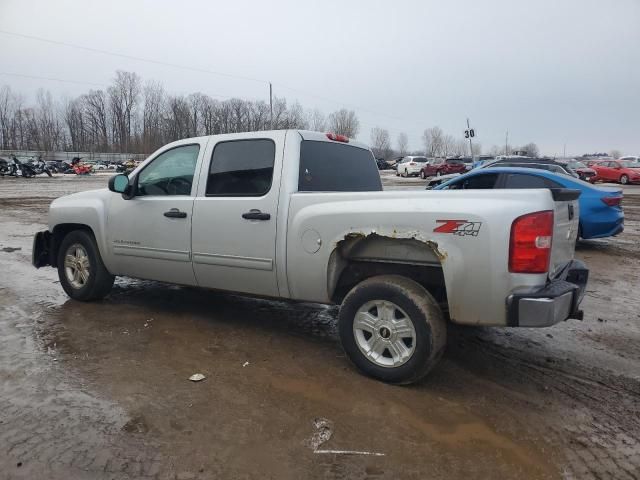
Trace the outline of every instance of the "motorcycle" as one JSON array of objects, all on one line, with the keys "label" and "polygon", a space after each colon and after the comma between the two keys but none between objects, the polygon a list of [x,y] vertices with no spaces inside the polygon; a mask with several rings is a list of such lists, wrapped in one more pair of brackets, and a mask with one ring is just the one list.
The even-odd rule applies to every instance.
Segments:
[{"label": "motorcycle", "polygon": [[37,157],[36,160],[29,162],[27,165],[31,167],[35,173],[37,175],[45,173],[50,177],[52,177],[52,173],[46,163],[41,157]]},{"label": "motorcycle", "polygon": [[[92,166],[81,162],[81,157],[74,157],[71,162],[71,167],[74,173],[78,175],[86,175],[91,173],[93,169]],[[64,173],[70,173],[69,171]]]},{"label": "motorcycle", "polygon": [[4,163],[0,164],[0,176],[14,176],[16,177],[21,176],[26,178],[30,178],[35,176],[36,174],[33,168],[29,164],[23,163],[14,155],[11,155],[10,159]]}]

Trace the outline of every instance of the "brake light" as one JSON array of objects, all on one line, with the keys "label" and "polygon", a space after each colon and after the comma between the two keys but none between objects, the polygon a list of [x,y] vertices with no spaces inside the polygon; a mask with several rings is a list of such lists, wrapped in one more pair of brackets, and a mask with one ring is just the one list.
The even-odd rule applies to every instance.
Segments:
[{"label": "brake light", "polygon": [[343,142],[344,143],[348,143],[350,139],[346,136],[333,133],[326,133],[327,138],[333,141]]},{"label": "brake light", "polygon": [[622,199],[622,197],[603,197],[601,198],[602,202],[611,207],[618,206],[620,206]]},{"label": "brake light", "polygon": [[413,162],[410,162],[409,164],[410,166],[414,166],[417,164]]},{"label": "brake light", "polygon": [[548,271],[551,251],[554,221],[554,211],[541,211],[518,217],[512,224],[510,237],[509,258],[509,272],[514,273],[544,273]]}]

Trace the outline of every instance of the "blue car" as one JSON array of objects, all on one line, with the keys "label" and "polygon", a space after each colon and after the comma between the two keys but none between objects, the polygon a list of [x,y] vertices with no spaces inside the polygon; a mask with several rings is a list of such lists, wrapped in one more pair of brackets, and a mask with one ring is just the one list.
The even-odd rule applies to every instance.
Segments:
[{"label": "blue car", "polygon": [[582,191],[579,199],[580,217],[579,222],[579,237],[583,239],[590,239],[607,237],[616,235],[622,232],[624,228],[624,215],[621,204],[623,194],[621,188],[595,186],[579,179],[538,169],[511,167],[494,167],[489,169],[478,169],[450,180],[437,186],[433,190],[456,189],[485,189],[508,188],[563,188],[576,189]]}]

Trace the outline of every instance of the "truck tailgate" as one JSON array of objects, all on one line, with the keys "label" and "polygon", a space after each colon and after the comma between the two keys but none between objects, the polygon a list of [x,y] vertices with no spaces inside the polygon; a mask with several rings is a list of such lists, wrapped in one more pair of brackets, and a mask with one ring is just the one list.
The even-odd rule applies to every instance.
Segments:
[{"label": "truck tailgate", "polygon": [[559,189],[551,189],[551,193],[553,197],[555,205],[554,214],[554,232],[549,272],[549,277],[552,278],[569,262],[573,259],[579,224],[579,205],[578,198],[580,194],[579,190]]}]

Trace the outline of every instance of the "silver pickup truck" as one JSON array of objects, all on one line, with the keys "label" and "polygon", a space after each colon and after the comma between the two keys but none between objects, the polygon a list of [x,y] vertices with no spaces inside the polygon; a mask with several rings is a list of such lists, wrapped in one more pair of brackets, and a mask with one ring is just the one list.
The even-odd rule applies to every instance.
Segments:
[{"label": "silver pickup truck", "polygon": [[374,157],[367,147],[340,135],[292,130],[220,135],[180,140],[159,149],[129,175],[116,175],[109,180],[109,188],[78,193],[56,199],[50,206],[48,231],[35,234],[32,259],[35,267],[56,266],[62,287],[71,298],[86,302],[107,296],[116,276],[128,276],[266,297],[341,305],[338,325],[341,342],[349,358],[364,373],[390,383],[410,383],[423,377],[437,362],[445,347],[447,322],[480,326],[543,327],[583,315],[579,308],[589,271],[573,257],[579,216],[576,190],[383,191]]}]

